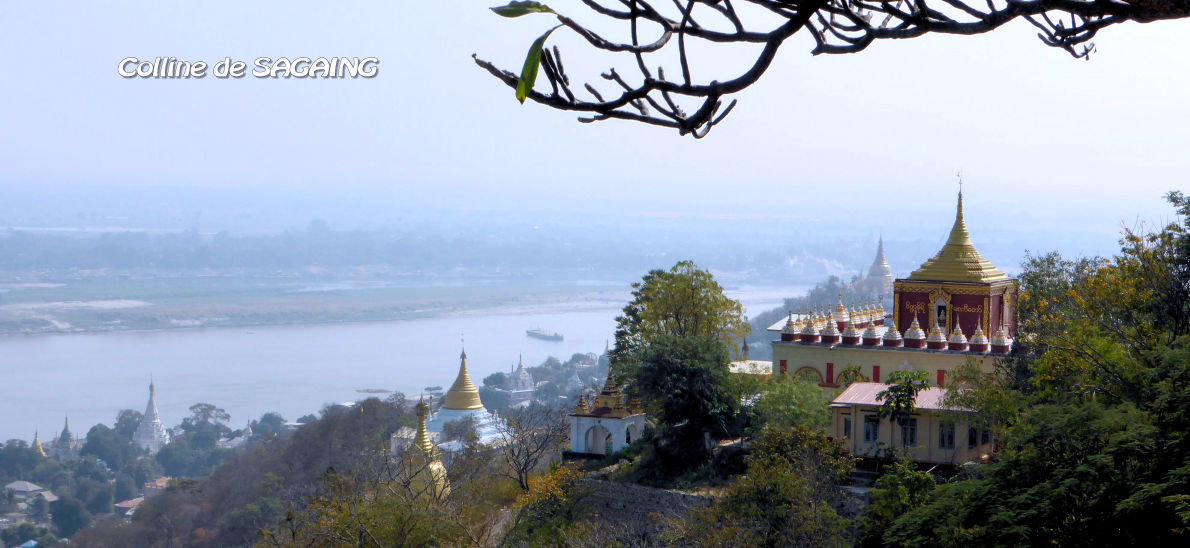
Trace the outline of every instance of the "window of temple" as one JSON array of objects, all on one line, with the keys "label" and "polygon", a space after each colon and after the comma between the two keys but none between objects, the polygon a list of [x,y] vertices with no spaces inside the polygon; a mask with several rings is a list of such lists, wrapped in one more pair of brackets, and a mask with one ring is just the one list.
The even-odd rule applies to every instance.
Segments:
[{"label": "window of temple", "polygon": [[843,427],[843,437],[850,438],[851,434],[851,418],[844,418]]},{"label": "window of temple", "polygon": [[969,426],[968,431],[968,449],[974,449],[978,444],[978,429]]}]

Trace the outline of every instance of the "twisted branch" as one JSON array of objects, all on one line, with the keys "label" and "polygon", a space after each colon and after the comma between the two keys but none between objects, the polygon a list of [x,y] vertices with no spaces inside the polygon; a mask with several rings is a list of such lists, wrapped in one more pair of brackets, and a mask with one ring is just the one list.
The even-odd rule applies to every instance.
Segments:
[{"label": "twisted branch", "polygon": [[[568,16],[556,15],[558,21],[596,49],[613,54],[631,55],[636,75],[626,78],[613,67],[601,76],[616,86],[616,90],[601,92],[589,82],[583,85],[591,98],[582,98],[572,90],[557,47],[545,51],[541,61],[550,89],[546,91],[530,90],[527,98],[555,109],[587,113],[578,119],[584,123],[620,118],[673,129],[700,139],[725,118],[736,101],[723,108],[722,99],[755,83],[771,64],[782,43],[799,32],[808,32],[814,40],[813,55],[861,52],[875,40],[912,38],[929,33],[968,35],[986,33],[1018,18],[1034,25],[1043,44],[1085,59],[1096,49],[1091,41],[1101,29],[1127,21],[1147,22],[1190,17],[1190,0],[951,0],[735,0],[749,11],[741,15],[731,0],[671,0],[672,5],[655,6],[648,0],[581,0],[595,15],[627,23],[631,42],[611,41]],[[760,45],[748,68],[724,78],[695,82],[688,53],[692,41]],[[677,56],[681,81],[667,80],[662,66],[651,72],[649,59],[655,55]],[[517,88],[519,76],[473,55],[475,63],[512,88]],[[641,31],[655,32],[657,38],[641,42]]]}]

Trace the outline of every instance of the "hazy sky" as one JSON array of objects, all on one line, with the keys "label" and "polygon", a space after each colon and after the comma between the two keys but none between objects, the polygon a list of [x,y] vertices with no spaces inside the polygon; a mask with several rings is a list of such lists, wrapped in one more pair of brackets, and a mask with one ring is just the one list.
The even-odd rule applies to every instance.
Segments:
[{"label": "hazy sky", "polygon": [[[639,215],[695,215],[691,223],[713,223],[716,216],[753,217],[766,224],[818,219],[820,227],[858,227],[870,234],[923,221],[922,230],[950,226],[957,170],[964,172],[970,223],[987,232],[1002,224],[1023,223],[1039,231],[1102,234],[1112,243],[1122,223],[1170,218],[1160,196],[1169,189],[1185,188],[1190,165],[1190,59],[1185,52],[1188,21],[1109,27],[1096,39],[1099,51],[1086,63],[1042,44],[1024,22],[978,37],[932,37],[875,44],[860,55],[811,57],[806,39],[789,42],[759,84],[737,96],[741,102],[725,123],[700,142],[664,129],[623,122],[580,125],[574,115],[516,102],[510,90],[471,63],[473,52],[516,70],[530,41],[551,24],[548,18],[502,19],[485,9],[491,2],[114,2],[71,4],[69,9],[47,9],[44,3],[8,1],[0,5],[0,182],[69,195],[81,187],[114,188],[116,193],[148,187],[183,187],[200,192],[250,188],[283,196],[291,192],[390,204],[395,209],[431,206],[471,213],[593,208]],[[339,56],[379,57],[380,75],[370,80],[255,79],[129,80],[117,75],[117,62],[126,57],[204,60]],[[572,35],[556,32],[573,79],[607,69],[606,64],[588,67]],[[555,2],[556,9],[586,17],[576,2]]]}]

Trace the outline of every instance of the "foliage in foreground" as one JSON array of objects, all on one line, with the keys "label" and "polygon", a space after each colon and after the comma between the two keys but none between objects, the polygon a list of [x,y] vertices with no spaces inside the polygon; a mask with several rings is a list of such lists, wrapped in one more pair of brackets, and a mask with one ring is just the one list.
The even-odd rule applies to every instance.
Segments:
[{"label": "foliage in foreground", "polygon": [[847,482],[854,465],[840,445],[828,440],[821,430],[796,426],[791,428],[766,427],[756,440],[753,452],[747,459],[747,474],[730,487],[715,505],[694,515],[676,535],[678,543],[699,546],[846,546],[848,542],[848,523],[834,510],[840,499],[838,486]]}]

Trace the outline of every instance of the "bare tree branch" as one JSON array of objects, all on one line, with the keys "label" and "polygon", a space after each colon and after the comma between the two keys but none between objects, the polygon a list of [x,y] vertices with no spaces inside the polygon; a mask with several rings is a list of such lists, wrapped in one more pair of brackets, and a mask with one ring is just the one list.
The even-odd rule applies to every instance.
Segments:
[{"label": "bare tree branch", "polygon": [[[1091,41],[1102,28],[1128,21],[1147,22],[1190,17],[1190,0],[915,0],[735,0],[749,10],[743,18],[731,0],[671,0],[672,5],[656,6],[645,0],[581,0],[596,17],[627,23],[629,42],[612,41],[570,16],[556,15],[559,22],[596,49],[611,54],[630,55],[638,75],[626,79],[613,68],[602,75],[620,86],[618,93],[604,96],[588,83],[584,85],[595,101],[577,99],[561,66],[558,48],[541,57],[551,91],[530,90],[529,99],[555,109],[587,113],[578,119],[586,123],[616,118],[676,129],[683,135],[704,136],[729,113],[735,101],[721,110],[721,99],[753,85],[768,68],[783,42],[801,31],[814,39],[813,55],[861,52],[875,40],[915,38],[929,33],[971,35],[992,31],[1013,20],[1022,19],[1038,28],[1038,36],[1045,45],[1058,48],[1077,58],[1086,58],[1096,49]],[[747,68],[725,73],[726,77],[695,81],[689,54],[693,40],[711,44],[754,44],[760,47],[752,58],[741,59]],[[475,63],[512,88],[517,88],[518,76],[474,55]],[[655,74],[648,68],[654,55],[678,62],[681,81],[668,80],[660,66]],[[652,36],[642,43],[641,32]]]}]

